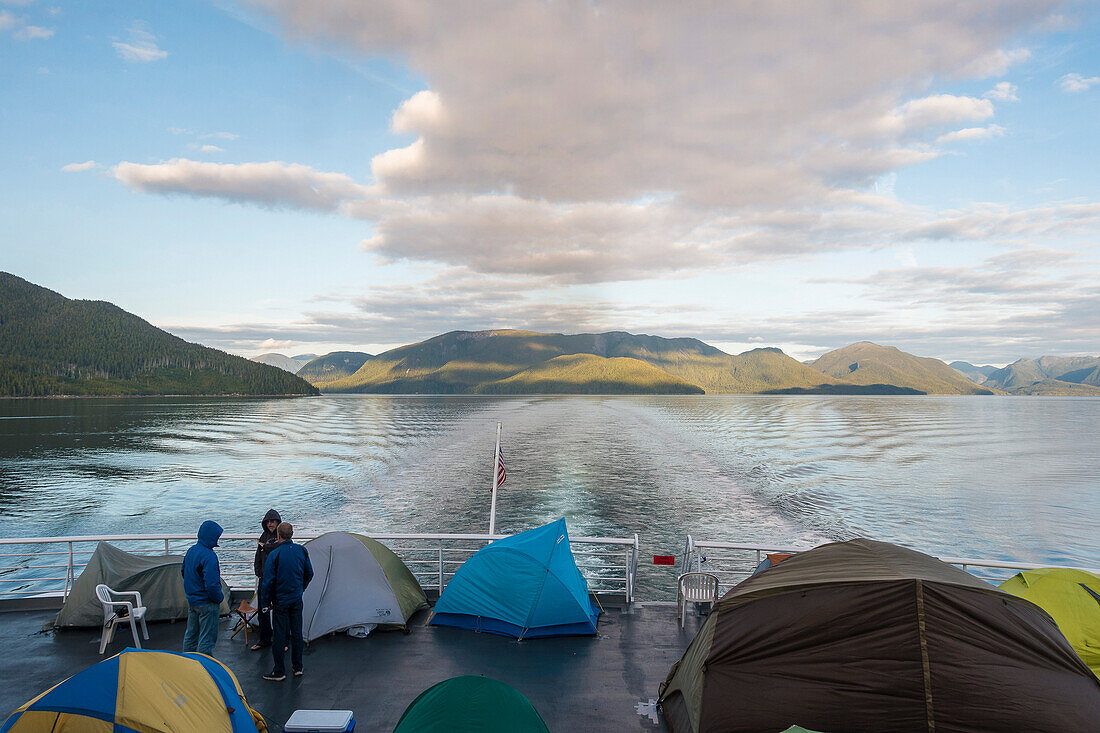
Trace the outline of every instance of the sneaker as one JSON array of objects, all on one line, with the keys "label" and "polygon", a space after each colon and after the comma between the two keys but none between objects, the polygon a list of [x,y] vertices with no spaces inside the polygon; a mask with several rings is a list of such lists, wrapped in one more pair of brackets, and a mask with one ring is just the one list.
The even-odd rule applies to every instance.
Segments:
[{"label": "sneaker", "polygon": [[304,670],[295,670],[293,673],[295,677],[299,677],[303,676],[304,672]]},{"label": "sneaker", "polygon": [[286,679],[286,674],[278,675],[273,671],[262,676],[263,680],[276,681],[282,681]]}]

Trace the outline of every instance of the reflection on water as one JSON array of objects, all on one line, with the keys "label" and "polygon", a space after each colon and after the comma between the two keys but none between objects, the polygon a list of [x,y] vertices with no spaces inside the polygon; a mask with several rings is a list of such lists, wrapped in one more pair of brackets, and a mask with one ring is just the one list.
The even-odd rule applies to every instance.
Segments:
[{"label": "reflection on water", "polygon": [[[498,500],[498,528],[516,532],[565,515],[574,535],[641,536],[643,555],[680,552],[686,532],[698,538],[808,544],[860,535],[899,542],[938,553],[1100,566],[1100,548],[1094,528],[1100,516],[1100,447],[1095,434],[1100,400],[1084,398],[781,397],[515,397],[511,398],[328,396],[300,399],[165,398],[0,401],[0,536],[189,532],[203,519],[215,518],[230,532],[252,532],[271,505],[305,530],[356,529],[370,532],[485,531],[496,421],[502,421],[509,477]],[[651,595],[670,584],[673,570],[644,567],[640,586]]]}]

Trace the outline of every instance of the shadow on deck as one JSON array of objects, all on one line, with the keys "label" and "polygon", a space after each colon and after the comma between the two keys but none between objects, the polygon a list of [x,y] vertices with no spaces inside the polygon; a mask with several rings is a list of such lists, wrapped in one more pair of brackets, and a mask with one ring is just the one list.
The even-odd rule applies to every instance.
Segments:
[{"label": "shadow on deck", "polygon": [[[391,731],[408,704],[423,690],[449,677],[466,674],[483,674],[513,686],[531,701],[552,731],[602,731],[665,730],[663,722],[656,724],[636,711],[635,706],[656,697],[658,687],[694,635],[702,619],[689,614],[687,629],[680,631],[673,604],[637,604],[630,610],[611,609],[600,617],[598,637],[551,638],[518,642],[508,638],[451,628],[425,626],[426,612],[419,612],[410,622],[412,633],[382,632],[361,640],[339,634],[315,641],[305,650],[305,676],[278,683],[260,679],[272,666],[270,653],[248,651],[240,637],[228,640],[229,622],[223,618],[215,655],[236,674],[251,706],[263,714],[272,732],[277,732],[296,708],[353,709],[360,731]],[[4,683],[0,688],[0,709],[4,716],[27,700],[82,669],[122,650],[131,641],[128,629],[120,628],[103,658],[98,653],[98,629],[39,632],[54,613],[43,611],[15,611],[0,614],[0,647],[6,657]],[[146,648],[176,650],[182,647],[183,623],[152,623]]]}]

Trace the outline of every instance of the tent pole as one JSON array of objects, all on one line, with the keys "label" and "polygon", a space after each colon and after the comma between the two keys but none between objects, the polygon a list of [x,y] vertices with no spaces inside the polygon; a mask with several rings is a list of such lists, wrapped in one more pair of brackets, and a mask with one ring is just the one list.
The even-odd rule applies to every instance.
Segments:
[{"label": "tent pole", "polygon": [[494,452],[494,462],[492,479],[491,502],[489,529],[489,535],[495,534],[495,510],[498,487],[497,483],[499,468],[500,446],[502,423],[498,421],[498,427],[496,443],[496,448]]}]

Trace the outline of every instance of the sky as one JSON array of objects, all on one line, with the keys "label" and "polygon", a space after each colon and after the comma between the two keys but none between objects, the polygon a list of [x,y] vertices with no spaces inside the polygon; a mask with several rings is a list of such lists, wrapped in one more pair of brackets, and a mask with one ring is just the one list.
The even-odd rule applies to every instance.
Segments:
[{"label": "sky", "polygon": [[616,330],[700,339],[732,353],[771,345],[803,360],[856,341],[871,340],[923,356],[1000,365],[1026,356],[1100,354],[1100,4],[1030,0],[963,2],[683,2],[536,0],[445,2],[370,0],[210,2],[0,0],[0,268],[69,297],[110,301],[179,336],[244,356],[384,350],[450,331],[508,328],[571,333]]}]

